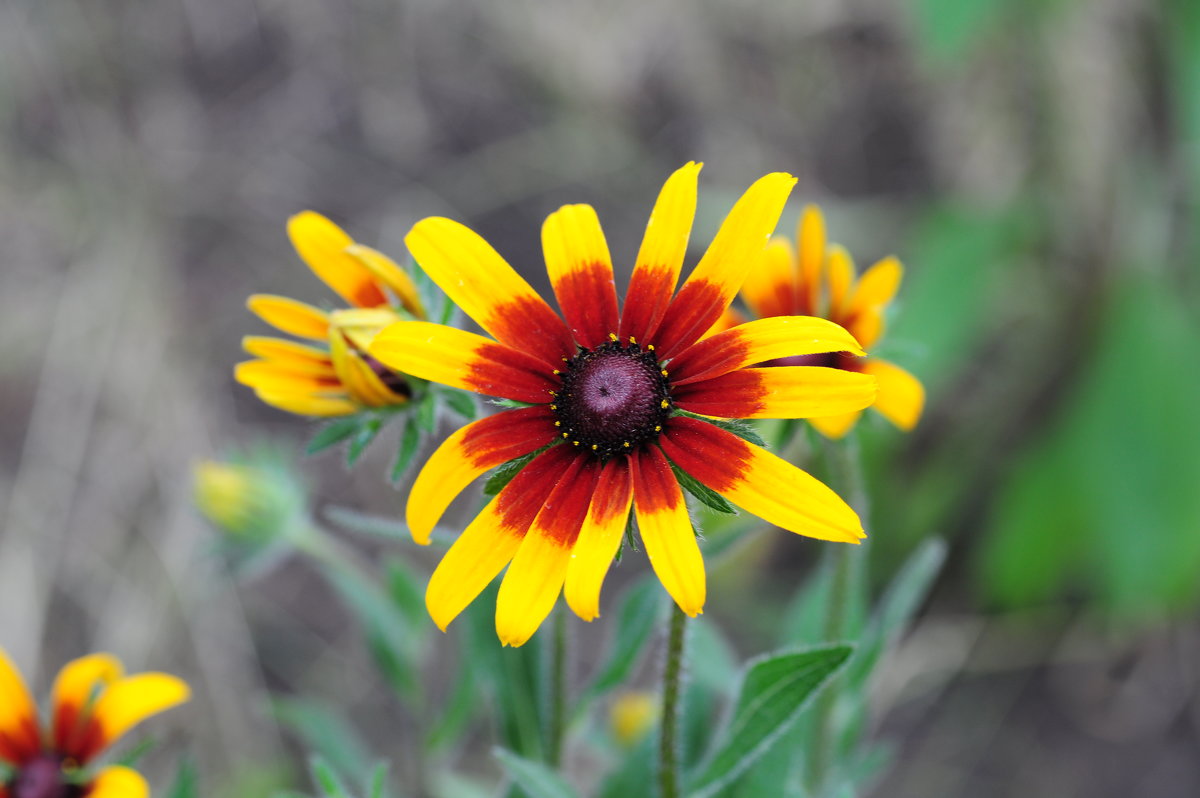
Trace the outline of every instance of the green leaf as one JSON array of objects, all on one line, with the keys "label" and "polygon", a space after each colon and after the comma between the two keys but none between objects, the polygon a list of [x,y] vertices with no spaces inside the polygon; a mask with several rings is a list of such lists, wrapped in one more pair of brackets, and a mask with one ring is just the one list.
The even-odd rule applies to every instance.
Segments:
[{"label": "green leaf", "polygon": [[479,699],[477,685],[471,663],[460,659],[456,664],[456,672],[449,696],[443,703],[438,714],[436,725],[428,732],[427,741],[428,749],[435,750],[456,741],[479,707]]},{"label": "green leaf", "polygon": [[392,602],[372,583],[365,581],[362,576],[331,565],[325,565],[323,569],[327,578],[341,596],[362,626],[368,650],[382,676],[397,694],[403,697],[415,695],[419,689],[419,680],[416,675],[416,666],[418,639],[412,627]]},{"label": "green leaf", "polygon": [[441,391],[441,394],[446,402],[447,406],[453,411],[467,420],[473,420],[477,414],[477,405],[472,394],[462,391],[450,389]]},{"label": "green leaf", "polygon": [[717,419],[693,413],[676,408],[674,414],[696,419],[716,426],[760,447],[766,448],[767,444],[755,428],[746,421],[734,419]]},{"label": "green leaf", "polygon": [[390,559],[385,565],[385,572],[387,591],[393,605],[405,616],[409,623],[419,627],[427,624],[427,613],[424,597],[424,584],[427,578],[418,576],[403,559]]},{"label": "green leaf", "polygon": [[419,402],[415,414],[415,419],[418,427],[425,432],[432,435],[436,430],[436,417],[437,403],[433,392],[431,391],[426,393]]},{"label": "green leaf", "polygon": [[500,762],[511,779],[528,794],[529,798],[577,798],[578,794],[557,774],[543,764],[529,760],[503,748],[496,748],[493,753]]},{"label": "green leaf", "polygon": [[147,737],[142,739],[131,749],[118,758],[116,763],[123,766],[136,769],[137,763],[148,753],[156,747],[157,741],[152,737]]},{"label": "green leaf", "polygon": [[628,798],[647,794],[647,785],[653,784],[657,747],[656,735],[649,734],[639,744],[619,758],[615,767],[606,774],[597,793],[597,798]]},{"label": "green leaf", "polygon": [[731,721],[722,735],[724,741],[708,758],[689,795],[694,798],[712,795],[751,765],[793,724],[808,705],[812,697],[847,660],[854,649],[848,646],[827,646],[804,651],[773,654],[751,661],[740,690]]},{"label": "green leaf", "polygon": [[176,772],[175,778],[167,793],[166,798],[199,798],[198,776],[194,762],[189,757],[185,757],[181,761]]},{"label": "green leaf", "polygon": [[483,490],[484,494],[490,496],[496,495],[536,456],[536,452],[507,462],[501,465],[494,470],[485,483]]},{"label": "green leaf", "polygon": [[346,453],[346,465],[352,467],[357,461],[370,443],[375,439],[382,427],[382,421],[378,418],[371,418],[365,422],[349,441]]},{"label": "green leaf", "polygon": [[318,755],[313,755],[310,759],[310,769],[313,779],[321,789],[327,798],[352,798],[351,794],[330,764]]},{"label": "green leaf", "polygon": [[671,467],[680,485],[703,504],[716,512],[727,514],[737,514],[737,509],[723,497],[671,462]]},{"label": "green leaf", "polygon": [[390,478],[392,484],[400,481],[407,471],[420,446],[421,434],[420,430],[410,417],[404,423],[396,458],[391,469]]},{"label": "green leaf", "polygon": [[382,761],[377,763],[371,778],[369,790],[368,794],[369,798],[386,798],[388,791],[387,792],[388,763]]},{"label": "green leaf", "polygon": [[657,580],[653,578],[643,578],[628,589],[622,597],[616,612],[615,635],[608,654],[592,681],[579,700],[578,708],[582,709],[591,699],[623,683],[638,663],[640,653],[653,634],[662,607],[662,593]]},{"label": "green leaf", "polygon": [[341,715],[313,701],[301,698],[274,697],[270,702],[272,712],[278,723],[296,735],[306,748],[314,751],[342,772],[361,773],[370,768],[365,746],[356,732]]},{"label": "green leaf", "polygon": [[339,418],[319,428],[308,444],[305,451],[307,455],[313,455],[349,438],[358,432],[363,423],[363,418],[357,414],[349,417]]}]

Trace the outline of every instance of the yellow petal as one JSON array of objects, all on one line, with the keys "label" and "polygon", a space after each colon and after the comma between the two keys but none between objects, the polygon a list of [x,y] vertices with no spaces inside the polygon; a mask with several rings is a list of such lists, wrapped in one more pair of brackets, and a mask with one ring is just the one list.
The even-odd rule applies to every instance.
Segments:
[{"label": "yellow petal", "polygon": [[664,452],[680,468],[735,504],[771,523],[799,534],[820,539],[856,543],[865,536],[857,514],[832,490],[816,479],[775,455],[709,423],[686,417],[674,417],[660,440]]},{"label": "yellow petal", "polygon": [[827,264],[828,272],[829,306],[828,317],[835,320],[842,320],[848,313],[848,292],[853,281],[855,271],[853,261],[849,253],[842,247],[838,245],[832,245],[829,250]]},{"label": "yellow petal", "polygon": [[258,389],[255,393],[261,401],[278,409],[299,415],[321,417],[348,415],[357,412],[362,408],[344,396],[323,396],[281,392]]},{"label": "yellow petal", "polygon": [[669,465],[657,447],[646,447],[633,458],[634,507],[641,538],[652,566],[660,581],[682,611],[693,617],[702,612],[706,596],[706,576],[702,556],[680,487]]},{"label": "yellow petal", "polygon": [[242,339],[243,349],[248,353],[257,357],[313,374],[327,374],[332,372],[332,365],[328,351],[289,340],[262,336],[247,336]]},{"label": "yellow petal", "polygon": [[657,327],[666,311],[676,287],[686,254],[696,208],[698,175],[703,164],[689,162],[671,175],[662,188],[650,216],[627,291],[621,322],[620,337],[645,340]]},{"label": "yellow petal", "polygon": [[633,486],[629,463],[626,457],[614,457],[604,466],[567,569],[564,593],[568,605],[583,620],[590,621],[598,617],[602,584],[622,540],[633,498]]},{"label": "yellow petal", "polygon": [[755,316],[760,318],[796,314],[795,256],[790,242],[782,238],[773,238],[757,259],[742,288],[742,296]]},{"label": "yellow petal", "polygon": [[881,309],[877,308],[869,308],[854,313],[851,320],[846,327],[860,343],[864,349],[868,349],[881,337],[884,327],[884,321]]},{"label": "yellow petal", "polygon": [[424,379],[484,394],[533,403],[549,402],[552,391],[562,386],[547,364],[525,353],[472,333],[428,322],[405,321],[393,324],[379,333],[369,346],[369,354],[393,369]]},{"label": "yellow petal", "polygon": [[805,418],[840,414],[863,409],[871,405],[876,399],[876,380],[871,376],[841,369],[809,366],[783,366],[779,367],[741,369],[712,379],[678,387],[674,394],[675,403],[682,409],[702,415],[725,418]]},{"label": "yellow petal", "polygon": [[854,426],[861,416],[861,410],[849,413],[809,418],[809,423],[823,435],[828,438],[837,440],[845,436]]},{"label": "yellow petal", "polygon": [[425,312],[420,300],[418,291],[411,277],[391,258],[375,249],[361,244],[353,244],[346,248],[346,253],[360,262],[375,278],[380,283],[387,286],[396,296],[402,306],[418,318],[425,318]]},{"label": "yellow petal", "polygon": [[405,241],[417,262],[437,285],[469,316],[499,341],[521,351],[528,352],[548,363],[558,364],[561,357],[575,354],[574,342],[562,321],[521,276],[480,236],[465,226],[445,218],[431,217],[419,221],[407,235]]},{"label": "yellow petal", "polygon": [[655,344],[663,357],[669,357],[696,340],[717,320],[741,287],[751,266],[763,250],[777,222],[796,179],[786,173],[772,173],[757,180],[737,202],[724,221],[706,252],[672,302],[658,330],[654,334]]},{"label": "yellow petal", "polygon": [[188,701],[191,693],[187,684],[177,677],[168,674],[151,672],[133,675],[115,681],[104,690],[94,705],[93,717],[99,724],[105,746],[109,745],[143,720]]},{"label": "yellow petal", "polygon": [[311,211],[304,211],[288,219],[288,234],[297,252],[314,273],[349,304],[359,307],[375,307],[388,304],[387,297],[379,286],[373,273],[357,258],[345,252],[354,242],[343,230],[326,217]]},{"label": "yellow petal", "polygon": [[332,367],[327,370],[316,372],[289,363],[263,360],[241,362],[235,366],[234,376],[238,383],[257,389],[282,392],[307,393],[326,393],[340,391],[340,382]]},{"label": "yellow petal", "polygon": [[668,364],[671,381],[675,386],[695,382],[759,363],[786,357],[844,351],[861,356],[865,352],[845,329],[825,319],[805,316],[779,316],[751,321],[707,338],[691,347]]},{"label": "yellow petal", "polygon": [[323,341],[327,339],[329,319],[326,313],[308,304],[289,298],[271,295],[257,294],[248,298],[247,307],[264,321],[282,331],[300,337]]},{"label": "yellow petal", "polygon": [[56,679],[52,693],[52,703],[56,716],[61,706],[73,707],[77,712],[88,706],[101,689],[120,678],[124,672],[120,661],[110,654],[98,653],[77,659],[69,663],[61,669]]},{"label": "yellow petal", "polygon": [[924,389],[920,381],[909,372],[886,361],[869,358],[863,365],[863,370],[877,378],[879,383],[879,393],[874,407],[900,429],[907,431],[915,427],[923,410],[925,395]]},{"label": "yellow petal", "polygon": [[23,679],[3,648],[0,648],[0,760],[14,761],[35,753],[40,745],[36,706]]},{"label": "yellow petal", "polygon": [[361,357],[349,348],[344,336],[339,332],[335,332],[330,339],[330,350],[337,376],[344,388],[356,402],[367,407],[383,407],[407,403],[408,396],[393,392]]},{"label": "yellow petal", "polygon": [[586,347],[593,347],[607,340],[608,336],[617,332],[619,320],[611,256],[595,210],[587,205],[569,205],[561,208],[546,219],[542,229],[542,242],[548,274],[560,308],[578,343]]},{"label": "yellow petal", "polygon": [[135,771],[127,767],[121,766],[110,766],[101,770],[86,789],[84,798],[149,798],[150,794],[148,785],[143,777]]},{"label": "yellow petal", "polygon": [[872,265],[859,279],[849,302],[848,312],[853,313],[883,306],[889,303],[897,291],[903,275],[903,267],[897,258],[890,256]]},{"label": "yellow petal", "polygon": [[797,312],[810,315],[818,314],[822,272],[826,259],[826,234],[824,217],[819,207],[815,205],[807,205],[804,209],[797,227],[797,243],[799,274],[799,279],[797,295],[800,306]]}]

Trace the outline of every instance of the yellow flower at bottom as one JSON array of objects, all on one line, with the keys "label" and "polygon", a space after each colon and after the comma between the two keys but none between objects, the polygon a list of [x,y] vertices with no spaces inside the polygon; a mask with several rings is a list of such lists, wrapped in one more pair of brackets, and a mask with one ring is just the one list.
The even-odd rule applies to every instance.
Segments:
[{"label": "yellow flower at bottom", "polygon": [[411,393],[404,375],[386,367],[365,353],[376,332],[403,318],[425,318],[413,281],[394,261],[376,250],[356,243],[332,221],[309,210],[290,219],[287,231],[299,255],[325,283],[351,305],[350,309],[328,312],[290,298],[261,294],[250,296],[247,305],[256,315],[281,331],[318,344],[306,344],[274,337],[248,336],[243,341],[244,350],[258,359],[237,364],[235,379],[254,389],[258,398],[277,408],[300,415],[335,416],[352,414],[364,409],[406,404]]},{"label": "yellow flower at bottom", "polygon": [[41,726],[33,697],[4,650],[0,648],[0,760],[10,765],[11,773],[0,785],[0,798],[46,798],[52,796],[76,795],[88,798],[147,798],[149,791],[144,779],[129,767],[109,766],[89,775],[85,770],[101,752],[142,720],[187,701],[191,691],[181,679],[162,673],[144,673],[126,676],[120,662],[109,654],[93,654],[70,662],[60,671],[53,687],[48,725]]},{"label": "yellow flower at bottom", "polygon": [[[839,245],[827,244],[823,214],[817,206],[806,206],[797,228],[797,247],[784,237],[774,237],[758,258],[740,293],[755,318],[802,315],[824,318],[846,328],[868,353],[864,359],[844,352],[782,358],[770,363],[777,366],[814,366],[853,371],[876,377],[878,391],[872,407],[905,432],[915,427],[923,410],[925,395],[921,382],[907,371],[887,361],[869,355],[869,351],[883,333],[885,312],[899,287],[904,268],[895,257],[885,257],[858,276],[851,255]],[[841,438],[854,426],[863,411],[813,416],[807,420],[826,437]]]},{"label": "yellow flower at bottom", "polygon": [[622,694],[614,702],[610,711],[610,724],[614,736],[621,745],[627,748],[632,747],[642,740],[653,728],[659,718],[659,707],[656,695],[639,691],[630,691]]}]

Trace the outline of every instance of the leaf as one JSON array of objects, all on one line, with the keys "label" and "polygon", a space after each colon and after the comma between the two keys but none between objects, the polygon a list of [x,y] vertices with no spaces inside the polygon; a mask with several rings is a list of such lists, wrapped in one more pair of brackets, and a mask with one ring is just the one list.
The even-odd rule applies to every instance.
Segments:
[{"label": "leaf", "polygon": [[724,741],[707,760],[689,795],[694,798],[712,795],[751,765],[792,725],[808,705],[812,697],[847,660],[854,649],[848,646],[827,646],[804,651],[774,654],[751,661],[740,689],[732,719],[722,736]]},{"label": "leaf", "polygon": [[308,443],[305,451],[306,455],[314,455],[336,444],[349,438],[357,432],[363,423],[362,417],[358,415],[339,418],[319,428]]},{"label": "leaf", "polygon": [[538,453],[531,453],[498,466],[488,478],[483,487],[484,494],[490,496],[497,495],[534,457]]},{"label": "leaf", "polygon": [[459,659],[449,698],[445,700],[440,709],[436,725],[428,732],[427,745],[431,751],[456,741],[460,733],[464,729],[479,707],[479,699],[476,682],[471,662]]},{"label": "leaf", "polygon": [[411,625],[389,599],[373,584],[364,580],[361,575],[326,564],[323,569],[327,578],[341,596],[362,626],[368,649],[379,672],[398,695],[406,697],[415,695],[420,688],[415,668],[417,641]]},{"label": "leaf", "polygon": [[369,798],[386,798],[388,791],[387,792],[388,763],[382,761],[377,763],[371,778],[369,790],[368,794]]},{"label": "leaf", "polygon": [[696,419],[716,426],[765,449],[767,444],[754,427],[746,421],[734,419],[718,419],[693,413],[676,408],[674,414]]},{"label": "leaf", "polygon": [[530,798],[577,798],[578,794],[558,775],[543,764],[526,759],[508,750],[497,747],[493,752],[511,779],[527,793]]},{"label": "leaf", "polygon": [[671,467],[680,485],[703,504],[716,512],[727,514],[737,514],[737,509],[723,497],[671,462]]},{"label": "leaf", "polygon": [[313,755],[310,759],[310,769],[313,779],[328,798],[353,798],[339,776],[328,762],[318,755]]},{"label": "leaf", "polygon": [[473,395],[463,391],[449,389],[440,392],[446,403],[449,408],[456,413],[469,421],[474,419],[477,414],[477,406]]},{"label": "leaf", "polygon": [[415,415],[416,424],[422,430],[427,433],[432,434],[436,431],[436,417],[437,403],[433,391],[428,391],[418,404]]},{"label": "leaf", "polygon": [[351,439],[347,447],[346,456],[346,464],[351,467],[355,464],[370,443],[375,439],[382,427],[382,421],[377,418],[371,418],[365,422]]},{"label": "leaf", "polygon": [[655,578],[644,578],[629,588],[622,597],[616,612],[615,636],[607,656],[594,678],[579,700],[577,707],[581,709],[593,698],[623,683],[629,674],[637,666],[639,654],[652,635],[660,614],[662,593]]},{"label": "leaf", "polygon": [[401,435],[396,458],[391,469],[390,478],[392,484],[400,481],[407,471],[420,446],[421,434],[420,430],[410,417],[405,421]]},{"label": "leaf", "polygon": [[653,783],[657,748],[656,735],[649,734],[639,744],[619,758],[616,766],[606,774],[597,793],[597,798],[629,798],[633,796],[645,795],[649,784]]},{"label": "leaf", "polygon": [[270,700],[271,711],[278,722],[298,737],[305,747],[316,752],[343,772],[352,773],[365,772],[369,766],[366,748],[353,728],[349,726],[341,715],[320,704],[307,699],[277,697]]},{"label": "leaf", "polygon": [[118,758],[117,764],[127,767],[136,769],[137,764],[143,757],[157,746],[157,741],[152,737],[146,737],[138,742],[134,747]]},{"label": "leaf", "polygon": [[422,626],[426,624],[426,609],[424,597],[424,579],[415,574],[405,561],[398,559],[390,559],[385,566],[385,571],[387,591],[392,603],[406,618],[413,626]]},{"label": "leaf", "polygon": [[184,757],[180,763],[173,782],[167,793],[166,798],[199,798],[198,779],[195,764],[190,758]]}]

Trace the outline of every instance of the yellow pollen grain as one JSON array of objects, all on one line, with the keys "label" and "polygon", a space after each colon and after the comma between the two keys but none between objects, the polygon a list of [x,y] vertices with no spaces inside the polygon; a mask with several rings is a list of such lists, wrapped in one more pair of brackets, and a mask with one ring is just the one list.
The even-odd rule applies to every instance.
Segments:
[{"label": "yellow pollen grain", "polygon": [[594,451],[598,450],[598,444],[592,444],[590,448]]},{"label": "yellow pollen grain", "polygon": [[559,375],[562,373],[561,370],[556,369],[551,372],[555,375]]},{"label": "yellow pollen grain", "polygon": [[614,333],[610,332],[609,337],[611,341],[615,342],[619,340],[617,335]]},{"label": "yellow pollen grain", "polygon": [[654,345],[650,344],[645,347],[649,351],[655,351],[655,349]]},{"label": "yellow pollen grain", "polygon": [[663,377],[668,377],[668,371],[664,369],[660,372]]},{"label": "yellow pollen grain", "polygon": [[572,442],[574,446],[579,446],[580,444],[581,443],[577,440]]},{"label": "yellow pollen grain", "polygon": [[557,419],[554,423],[555,426],[557,427],[561,427],[561,421],[557,421]]},{"label": "yellow pollen grain", "polygon": [[636,339],[634,336],[630,336],[629,339],[629,343],[637,345],[636,344]]},{"label": "yellow pollen grain", "polygon": [[669,401],[665,399],[661,401],[660,406],[661,409],[667,409],[669,406]]},{"label": "yellow pollen grain", "polygon": [[654,429],[655,429],[655,432],[661,432],[662,428],[662,426],[660,425],[656,425]]},{"label": "yellow pollen grain", "polygon": [[562,438],[567,439],[569,438],[569,433],[565,432],[564,432],[561,434]]},{"label": "yellow pollen grain", "polygon": [[555,404],[550,404],[549,408],[552,410],[557,410],[557,405]]},{"label": "yellow pollen grain", "polygon": [[628,448],[632,447],[631,446],[630,442],[627,441],[623,443],[623,447]]}]

